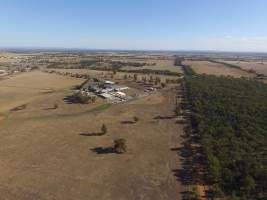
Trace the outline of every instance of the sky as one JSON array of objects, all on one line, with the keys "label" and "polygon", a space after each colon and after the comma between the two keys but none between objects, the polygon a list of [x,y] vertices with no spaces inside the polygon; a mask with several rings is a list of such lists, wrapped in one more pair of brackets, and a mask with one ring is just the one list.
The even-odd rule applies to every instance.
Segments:
[{"label": "sky", "polygon": [[201,50],[267,52],[267,0],[0,0],[0,47],[13,47],[75,48],[98,49],[163,50]]}]

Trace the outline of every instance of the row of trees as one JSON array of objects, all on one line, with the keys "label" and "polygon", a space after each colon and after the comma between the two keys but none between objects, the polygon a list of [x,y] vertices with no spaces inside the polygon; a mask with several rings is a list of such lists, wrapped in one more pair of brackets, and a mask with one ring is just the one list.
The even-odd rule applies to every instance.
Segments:
[{"label": "row of trees", "polygon": [[126,62],[118,61],[110,61],[110,63],[113,69],[114,68],[120,69],[120,68],[129,66],[132,67],[136,67],[151,66],[156,65],[156,63],[152,63],[138,62],[130,62],[124,61]]},{"label": "row of trees", "polygon": [[195,71],[193,70],[191,66],[183,64],[183,62],[184,58],[180,57],[176,57],[175,61],[174,62],[175,66],[183,67],[182,68],[183,70],[185,75],[192,76],[192,75],[196,75]]},{"label": "row of trees", "polygon": [[267,101],[267,86],[260,82],[252,80],[240,79],[236,79],[228,77],[220,77],[204,75],[186,77],[186,85],[190,104],[192,112],[192,122],[193,128],[199,135],[209,172],[208,181],[213,185],[216,190],[217,194],[225,194],[229,199],[256,200],[262,200],[267,198]]}]

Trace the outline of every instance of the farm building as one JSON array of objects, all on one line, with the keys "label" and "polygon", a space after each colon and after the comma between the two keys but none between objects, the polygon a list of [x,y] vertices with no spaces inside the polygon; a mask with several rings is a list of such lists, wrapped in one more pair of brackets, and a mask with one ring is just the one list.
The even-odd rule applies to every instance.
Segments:
[{"label": "farm building", "polygon": [[122,92],[121,91],[129,89],[129,87],[121,85],[119,85],[114,82],[106,80],[102,81],[97,80],[99,81],[90,80],[83,86],[82,90],[85,91],[92,92],[102,98],[116,102],[125,101],[126,98],[126,94]]}]

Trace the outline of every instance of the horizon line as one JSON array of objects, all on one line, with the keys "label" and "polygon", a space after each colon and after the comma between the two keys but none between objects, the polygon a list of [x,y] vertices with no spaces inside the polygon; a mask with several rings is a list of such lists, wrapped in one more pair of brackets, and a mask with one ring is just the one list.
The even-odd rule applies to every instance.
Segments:
[{"label": "horizon line", "polygon": [[17,46],[19,47],[12,46],[14,47],[9,46],[11,47],[0,47],[0,51],[6,50],[4,51],[21,50],[29,50],[33,51],[50,50],[65,51],[69,50],[80,51],[126,51],[124,52],[131,51],[135,51],[154,52],[185,52],[214,53],[252,53],[267,54],[267,51],[245,51],[239,50],[241,51],[231,50],[222,50],[206,49],[208,50],[202,49],[180,49],[175,50],[165,49],[142,49],[118,48],[92,48],[72,47],[40,47],[36,46],[30,47]]}]

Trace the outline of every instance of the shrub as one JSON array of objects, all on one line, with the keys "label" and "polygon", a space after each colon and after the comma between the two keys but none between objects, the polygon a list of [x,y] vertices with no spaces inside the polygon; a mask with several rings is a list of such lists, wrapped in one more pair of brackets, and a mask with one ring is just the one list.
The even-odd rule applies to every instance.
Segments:
[{"label": "shrub", "polygon": [[102,124],[101,131],[101,132],[103,135],[107,133],[107,128],[105,124]]},{"label": "shrub", "polygon": [[177,106],[174,111],[177,116],[180,116],[181,114],[181,110],[179,106]]},{"label": "shrub", "polygon": [[114,152],[119,154],[124,153],[128,150],[127,149],[126,140],[122,138],[120,139],[118,139],[114,141]]},{"label": "shrub", "polygon": [[73,98],[75,102],[83,104],[87,104],[89,100],[89,97],[85,96],[81,95],[83,94],[78,93],[74,93],[72,96],[72,98]]},{"label": "shrub", "polygon": [[56,103],[55,102],[53,109],[57,109],[58,108],[58,104]]},{"label": "shrub", "polygon": [[135,115],[133,119],[136,124],[139,120],[138,116],[137,118]]},{"label": "shrub", "polygon": [[134,74],[134,81],[137,81],[138,77],[137,74]]}]

